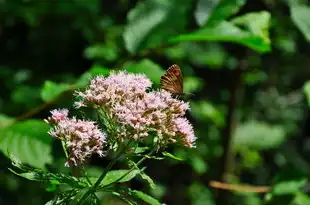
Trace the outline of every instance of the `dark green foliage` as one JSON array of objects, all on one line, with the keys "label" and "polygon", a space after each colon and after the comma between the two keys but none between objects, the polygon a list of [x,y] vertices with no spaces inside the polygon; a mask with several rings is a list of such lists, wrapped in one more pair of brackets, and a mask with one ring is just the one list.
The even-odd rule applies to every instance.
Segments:
[{"label": "dark green foliage", "polygon": [[[265,0],[252,1],[240,0],[149,0],[139,1],[119,0],[115,1],[83,0],[58,1],[46,0],[0,0],[0,93],[0,144],[1,158],[0,187],[0,204],[76,204],[96,181],[109,162],[110,158],[92,159],[86,167],[88,178],[71,176],[71,168],[65,168],[61,145],[47,134],[49,127],[43,120],[54,107],[72,108],[74,90],[85,88],[90,77],[98,75],[108,75],[111,70],[122,69],[135,73],[145,73],[154,83],[155,90],[159,87],[160,77],[171,64],[180,64],[184,77],[184,91],[188,93],[191,110],[188,115],[195,128],[195,132],[198,138],[195,150],[171,146],[162,156],[153,157],[139,169],[133,160],[128,167],[120,158],[117,169],[107,173],[96,193],[91,196],[85,204],[149,204],[242,205],[284,205],[310,205],[308,173],[310,169],[309,159],[310,127],[309,113],[310,95],[309,43],[310,39],[310,5],[305,1],[289,0],[285,1]],[[225,193],[217,191],[208,184],[210,180],[219,180],[222,164],[229,162],[227,179],[229,183],[271,186],[271,192],[262,194],[231,191]],[[229,147],[223,143],[230,137],[231,147],[227,162],[221,157]],[[142,156],[148,149],[140,149],[135,151],[135,157]],[[237,99],[231,115],[232,95]],[[110,184],[116,184],[117,191],[111,192]],[[78,111],[73,111],[76,116],[86,117]],[[91,116],[96,119],[90,110],[84,110]],[[13,156],[13,168],[8,161]],[[96,170],[89,167],[94,164],[98,166]]]}]

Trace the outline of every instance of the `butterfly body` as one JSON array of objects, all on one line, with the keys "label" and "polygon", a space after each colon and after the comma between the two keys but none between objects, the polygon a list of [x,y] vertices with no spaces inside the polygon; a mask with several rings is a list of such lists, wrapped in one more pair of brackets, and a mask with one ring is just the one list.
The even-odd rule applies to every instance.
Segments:
[{"label": "butterfly body", "polygon": [[178,65],[174,64],[175,65],[170,66],[167,71],[161,78],[160,80],[161,88],[173,94],[180,95],[184,94],[183,93],[183,76],[180,68]]}]

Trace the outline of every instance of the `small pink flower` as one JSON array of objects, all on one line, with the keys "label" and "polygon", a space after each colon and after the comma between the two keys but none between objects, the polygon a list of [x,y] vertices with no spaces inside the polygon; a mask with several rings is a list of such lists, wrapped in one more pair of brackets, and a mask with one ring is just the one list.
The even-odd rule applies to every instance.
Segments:
[{"label": "small pink flower", "polygon": [[196,145],[194,145],[196,138],[194,134],[193,128],[192,126],[186,118],[181,117],[173,120],[173,130],[175,131],[176,135],[180,137],[182,142],[187,146],[189,147],[193,147]]},{"label": "small pink flower", "polygon": [[59,122],[68,118],[68,110],[66,109],[56,109],[52,111],[51,112],[52,116],[50,118],[49,116],[47,120],[45,120],[46,122],[54,124]]},{"label": "small pink flower", "polygon": [[113,73],[108,77],[99,76],[91,80],[89,87],[83,92],[78,92],[77,95],[83,100],[75,103],[79,105],[92,106],[100,111],[104,115],[105,121],[109,122],[107,126],[116,126],[112,129],[108,129],[112,133],[108,133],[118,141],[131,138],[138,140],[147,137],[151,131],[156,133],[160,140],[162,145],[175,141],[176,135],[181,138],[180,142],[189,147],[193,146],[195,139],[191,124],[183,117],[189,108],[189,104],[181,100],[173,98],[170,92],[163,90],[148,92],[146,91],[152,84],[150,80],[144,75],[130,74],[122,71],[117,73]]},{"label": "small pink flower", "polygon": [[105,143],[106,135],[98,127],[95,122],[68,118],[68,110],[55,110],[51,112],[53,117],[49,117],[46,121],[54,125],[54,127],[50,129],[49,134],[52,136],[65,142],[67,149],[69,155],[65,166],[76,166],[83,163],[93,153],[97,153],[99,156],[103,156],[103,147]]}]

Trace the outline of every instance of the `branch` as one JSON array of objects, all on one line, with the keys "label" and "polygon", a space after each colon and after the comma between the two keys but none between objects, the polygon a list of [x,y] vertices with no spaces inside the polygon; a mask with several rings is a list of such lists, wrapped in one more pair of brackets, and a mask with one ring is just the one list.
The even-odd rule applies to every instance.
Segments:
[{"label": "branch", "polygon": [[[233,156],[232,149],[233,135],[233,131],[235,123],[235,111],[237,107],[237,98],[239,89],[242,83],[242,73],[246,70],[247,66],[247,61],[245,58],[248,56],[246,55],[244,59],[240,60],[240,65],[235,71],[232,77],[233,83],[230,88],[230,97],[228,103],[228,111],[226,117],[226,125],[222,132],[222,146],[224,152],[220,161],[221,162],[218,180],[219,181],[227,182],[229,175],[231,172],[231,168]],[[220,189],[217,194],[217,205],[223,204],[227,204],[228,193],[224,190]]]}]

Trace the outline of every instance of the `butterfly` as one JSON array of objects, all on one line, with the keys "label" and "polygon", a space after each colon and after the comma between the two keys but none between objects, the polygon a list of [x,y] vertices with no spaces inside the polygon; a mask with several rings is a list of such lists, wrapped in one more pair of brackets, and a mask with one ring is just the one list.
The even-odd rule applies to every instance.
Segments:
[{"label": "butterfly", "polygon": [[183,78],[181,70],[179,66],[175,64],[171,66],[170,66],[166,72],[163,76],[161,76],[160,82],[161,88],[173,94],[180,95],[184,94],[183,93]]}]

